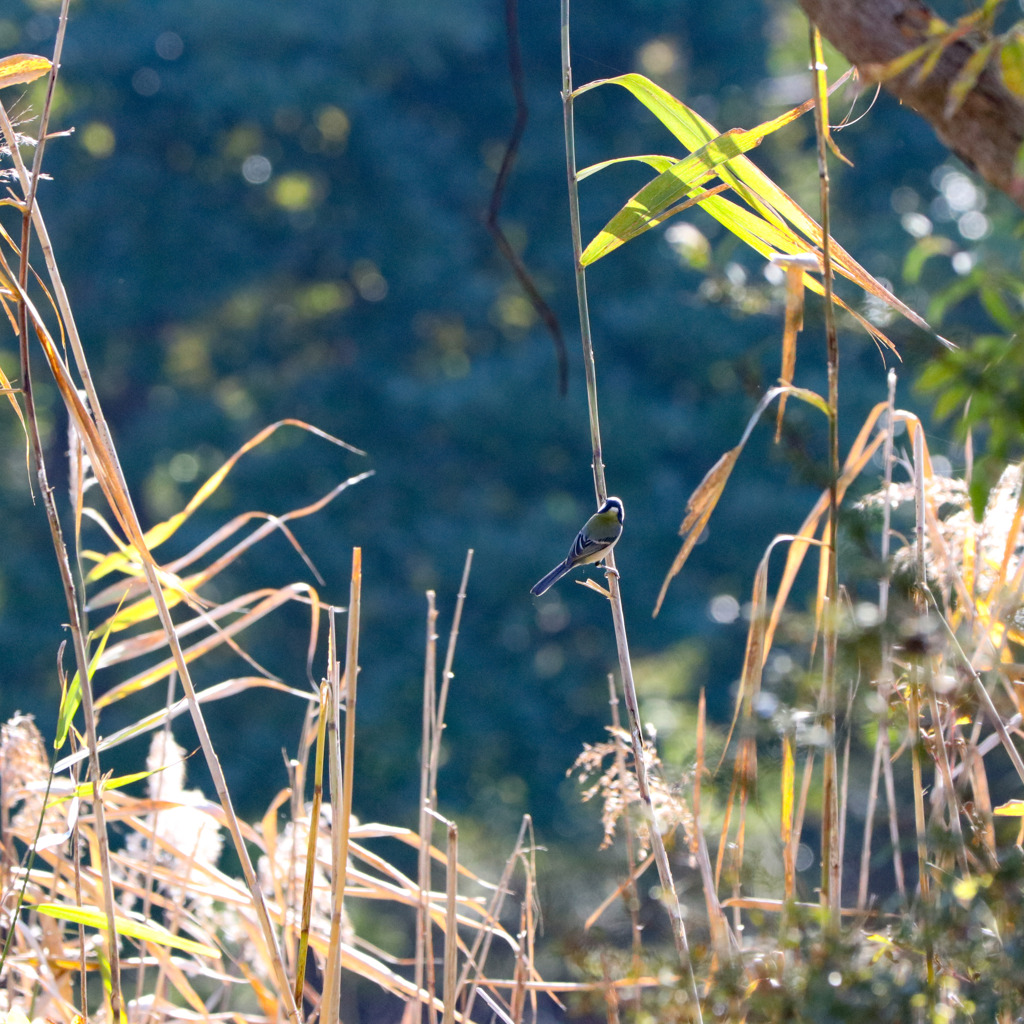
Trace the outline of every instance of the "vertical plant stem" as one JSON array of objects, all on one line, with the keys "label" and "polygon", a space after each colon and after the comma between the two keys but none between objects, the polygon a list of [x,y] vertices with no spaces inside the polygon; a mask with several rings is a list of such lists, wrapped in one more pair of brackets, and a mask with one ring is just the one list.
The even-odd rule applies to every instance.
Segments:
[{"label": "vertical plant stem", "polygon": [[[921,758],[921,668],[916,662],[910,666],[908,726],[911,751],[916,838],[917,842],[919,885],[922,901],[928,906],[931,901],[931,894]],[[924,449],[923,431],[919,423],[914,435],[914,484],[916,503],[915,539],[916,545],[916,586],[915,603],[919,614],[923,616],[927,610],[927,598],[924,548],[925,536]],[[929,991],[933,991],[936,963],[931,935],[929,930],[925,935],[925,945]]]},{"label": "vertical plant stem", "polygon": [[[303,993],[312,908],[314,877],[316,862],[316,848],[323,795],[323,775],[325,756],[327,725],[333,713],[333,704],[330,680],[337,660],[333,645],[335,633],[332,628],[328,662],[328,678],[321,683],[319,690],[320,702],[320,712],[318,724],[312,800],[310,808],[299,937],[293,996],[296,1006],[301,1006]],[[328,612],[332,622],[336,610],[332,607]]]},{"label": "vertical plant stem", "polygon": [[[890,704],[893,690],[892,645],[888,640],[883,644],[878,689],[880,705],[878,712],[878,731],[867,805],[858,891],[858,908],[863,909],[867,906],[872,831],[879,773],[884,778],[896,887],[902,898],[906,895],[893,775],[890,756],[889,729]],[[879,582],[879,622],[887,623],[890,584],[891,504],[889,497],[892,481],[895,415],[896,372],[890,368],[887,378],[887,426],[883,450],[883,517],[880,552],[884,572]]]},{"label": "vertical plant stem", "polygon": [[[338,875],[337,866],[340,855],[340,839],[339,824],[342,812],[342,798],[341,709],[344,685],[337,653],[337,640],[336,621],[332,612],[329,618],[329,644],[328,677],[331,696],[326,730],[327,738],[327,753],[330,779],[332,864],[334,868],[331,874],[331,893],[332,911],[336,901],[335,892],[339,884],[344,884],[344,874]],[[320,1015],[322,1020],[336,1020],[340,1004],[340,983],[341,961],[340,952],[332,945],[325,960]]]},{"label": "vertical plant stem", "polygon": [[443,1024],[454,1024],[457,983],[457,957],[458,943],[457,910],[458,854],[458,829],[454,822],[445,819],[447,830],[446,898],[446,927],[444,952],[443,993],[444,997]]},{"label": "vertical plant stem", "polygon": [[[634,826],[630,815],[623,815],[624,834],[627,858],[628,872],[626,884],[626,894],[631,927],[632,949],[632,970],[639,977],[641,969],[642,932],[639,916],[639,900],[635,873],[637,866],[635,853]],[[618,698],[613,673],[608,674],[609,695],[615,751],[616,771],[622,785],[625,785],[627,771],[625,749],[619,738],[621,727]],[[637,1012],[640,1006],[638,991],[634,996]],[[695,817],[699,812],[699,808],[695,807]]]},{"label": "vertical plant stem", "polygon": [[810,39],[816,100],[815,111],[821,218],[825,325],[826,329],[829,424],[829,499],[828,534],[822,552],[827,561],[823,627],[823,676],[820,710],[820,720],[825,732],[822,799],[822,904],[828,909],[831,926],[838,927],[840,921],[842,853],[839,832],[838,774],[836,744],[836,667],[838,632],[838,589],[837,538],[839,508],[838,483],[841,470],[838,435],[839,354],[833,302],[833,281],[830,246],[830,187],[826,153],[827,137],[827,87],[820,36],[815,26],[810,24]]},{"label": "vertical plant stem", "polygon": [[[437,796],[437,779],[440,763],[440,751],[446,705],[453,672],[454,657],[473,555],[472,548],[467,553],[451,626],[439,693],[437,687],[437,619],[436,596],[434,591],[427,591],[428,610],[423,692],[423,710],[421,748],[421,777],[419,822],[420,844],[418,860],[419,895],[417,906],[414,980],[418,991],[422,991],[425,979],[431,997],[429,1013],[433,1014],[435,987],[433,964],[432,928],[430,923],[429,904],[431,885],[431,848]],[[404,1018],[408,1023],[420,1004],[410,1001],[406,1006]],[[445,1012],[449,1008],[445,993]]]},{"label": "vertical plant stem", "polygon": [[924,682],[928,693],[934,750],[934,757],[937,763],[942,788],[946,801],[949,820],[949,828],[957,843],[957,856],[965,878],[970,875],[969,862],[960,817],[960,809],[953,780],[942,727],[942,719],[932,673],[930,666]]},{"label": "vertical plant stem", "polygon": [[[342,809],[341,820],[332,822],[332,829],[340,834],[339,851],[335,869],[340,880],[336,887],[338,902],[336,911],[332,911],[331,933],[333,947],[335,936],[340,941],[340,934],[344,921],[344,898],[347,875],[349,843],[353,801],[356,710],[359,667],[359,636],[361,615],[362,551],[357,546],[353,551],[353,557],[346,638],[345,681],[345,741],[342,788]],[[335,1020],[341,1017],[333,1016],[325,1019]]]},{"label": "vertical plant stem", "polygon": [[[347,872],[354,775],[354,755],[362,577],[361,548],[355,547],[353,553],[347,626],[345,668],[342,680],[338,680],[337,661],[332,666],[333,696],[329,729],[335,734],[331,745],[332,858],[331,916],[329,950],[324,978],[324,990],[321,1021],[340,1021],[341,971],[341,947],[345,920],[344,901]],[[342,687],[344,691],[345,733],[343,757],[338,749],[340,741],[340,713]],[[331,622],[332,636],[331,649],[336,650],[333,616]]]},{"label": "vertical plant stem", "polygon": [[[424,671],[421,743],[421,778],[418,828],[420,839],[418,855],[418,893],[416,923],[414,981],[417,992],[423,993],[425,981],[431,995],[429,1005],[433,1005],[432,962],[432,931],[429,913],[429,902],[431,886],[431,860],[430,853],[433,831],[431,771],[436,695],[437,613],[434,590],[428,590],[426,594],[428,606]],[[421,1004],[411,1001],[406,1004],[403,1022],[407,1024],[422,1017]],[[429,972],[430,982],[426,977]]]},{"label": "vertical plant stem", "polygon": [[428,792],[432,807],[436,809],[437,793],[437,779],[440,763],[440,749],[443,732],[447,700],[453,675],[454,657],[466,595],[474,551],[468,549],[449,635],[449,639],[441,677],[440,691],[437,697],[433,718],[429,765]]},{"label": "vertical plant stem", "polygon": [[[462,994],[462,1020],[470,1022],[473,1018],[474,1003],[480,987],[484,966],[488,958],[495,934],[494,929],[487,928],[478,931],[466,955],[456,991]],[[493,896],[486,910],[487,919],[499,920],[507,897],[513,893],[511,883],[515,867],[521,861],[526,865],[530,865],[529,854],[524,854],[524,849],[533,852],[536,848],[531,817],[525,814],[516,841],[499,879],[493,890]]]},{"label": "vertical plant stem", "polygon": [[[638,789],[645,813],[650,823],[650,835],[662,892],[662,899],[670,918],[674,940],[680,961],[688,970],[698,1020],[702,1020],[699,997],[681,908],[650,794],[636,691],[633,677],[618,577],[613,556],[610,551],[605,561],[611,572],[609,579],[610,602],[627,714],[629,721]],[[586,378],[594,479],[599,505],[607,496],[599,418],[595,361],[590,326],[585,274],[581,261],[582,248],[576,168],[572,78],[570,54],[569,9],[570,0],[561,0],[561,40],[563,87],[562,92],[570,214],[575,273]]]}]

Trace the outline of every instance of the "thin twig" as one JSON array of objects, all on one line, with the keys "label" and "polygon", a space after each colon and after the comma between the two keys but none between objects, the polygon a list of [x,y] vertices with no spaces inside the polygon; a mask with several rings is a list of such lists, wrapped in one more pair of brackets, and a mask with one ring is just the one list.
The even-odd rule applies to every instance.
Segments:
[{"label": "thin twig", "polygon": [[442,671],[440,689],[436,699],[436,709],[433,714],[433,720],[430,750],[428,792],[432,807],[436,805],[437,793],[437,779],[440,763],[440,751],[447,701],[453,674],[454,659],[461,619],[466,597],[469,577],[474,553],[473,549],[468,549],[451,625],[445,659]]},{"label": "thin twig", "polygon": [[505,0],[506,30],[510,78],[516,107],[515,121],[491,195],[486,223],[499,249],[512,268],[515,275],[538,315],[544,323],[554,344],[558,370],[559,391],[564,397],[568,386],[568,359],[564,337],[557,316],[542,296],[518,253],[509,241],[500,224],[499,218],[505,187],[515,161],[528,118],[528,108],[525,95],[518,26],[518,0]]}]

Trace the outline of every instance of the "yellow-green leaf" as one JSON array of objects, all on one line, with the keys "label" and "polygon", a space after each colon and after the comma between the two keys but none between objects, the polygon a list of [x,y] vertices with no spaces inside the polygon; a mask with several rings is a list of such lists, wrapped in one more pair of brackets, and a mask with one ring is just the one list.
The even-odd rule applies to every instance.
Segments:
[{"label": "yellow-green leaf", "polygon": [[987,65],[996,44],[996,40],[991,40],[978,47],[965,62],[950,87],[945,110],[945,117],[951,117],[961,107],[968,95],[975,86],[982,72]]},{"label": "yellow-green leaf", "polygon": [[[115,929],[119,935],[182,950],[199,956],[220,957],[217,948],[176,935],[156,924],[135,921],[119,916],[115,916]],[[40,913],[53,918],[103,930],[108,926],[107,916],[100,908],[92,906],[74,906],[52,903],[35,904],[35,909]]]},{"label": "yellow-green leaf", "polygon": [[[712,124],[642,75],[631,74],[593,82],[576,90],[576,96],[605,83],[624,87],[655,114],[692,155],[665,168],[660,157],[633,157],[660,170],[659,177],[639,191],[586,248],[581,262],[590,264],[636,235],[659,223],[675,211],[663,201],[682,195],[708,177],[717,176],[751,209],[744,209],[716,194],[698,193],[695,202],[766,259],[775,254],[793,255],[820,251],[823,242],[821,226],[745,154],[768,134],[789,123],[814,104],[810,101],[748,131],[736,129],[721,136]],[[932,331],[927,323],[866,271],[833,238],[830,243],[833,270],[878,298],[923,329]],[[853,317],[880,343],[895,351],[888,337],[852,310]],[[819,280],[805,274],[804,285],[819,294],[824,290]],[[694,159],[705,173],[690,177]],[[581,177],[613,162],[608,161],[579,173]],[[835,301],[841,308],[849,309],[836,295]]]},{"label": "yellow-green leaf", "polygon": [[0,88],[29,83],[49,72],[52,66],[51,62],[47,58],[28,54],[17,54],[0,59]]},{"label": "yellow-green leaf", "polygon": [[1024,26],[1019,22],[1004,37],[999,53],[999,62],[1003,80],[1008,89],[1020,98],[1024,98]]}]

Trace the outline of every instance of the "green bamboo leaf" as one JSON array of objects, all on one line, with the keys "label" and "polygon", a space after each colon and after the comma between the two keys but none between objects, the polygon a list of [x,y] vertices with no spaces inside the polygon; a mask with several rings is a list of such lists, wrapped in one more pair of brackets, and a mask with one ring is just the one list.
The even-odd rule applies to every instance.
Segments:
[{"label": "green bamboo leaf", "polygon": [[[809,251],[819,253],[824,240],[820,225],[744,154],[768,134],[789,123],[813,106],[812,100],[748,131],[736,129],[722,137],[713,125],[656,84],[636,73],[589,83],[576,91],[575,96],[607,83],[622,86],[650,110],[692,154],[660,172],[658,179],[639,191],[586,248],[582,263],[591,264],[626,241],[664,220],[668,208],[657,209],[663,199],[682,184],[681,178],[691,185],[716,174],[755,212],[738,215],[740,208],[717,195],[699,201],[700,206],[766,258],[774,251],[787,256]],[[928,323],[857,263],[834,239],[830,240],[833,269],[923,329],[932,332]],[[853,314],[877,341],[896,351],[884,334],[857,315]],[[693,164],[680,171],[675,168],[693,159],[709,173],[703,178],[686,177]],[[805,275],[807,286],[821,293],[820,283]],[[655,158],[641,158],[656,168]]]},{"label": "green bamboo leaf", "polygon": [[[54,743],[54,748],[57,752],[63,747],[82,698],[82,690],[79,672],[76,671],[66,692],[63,694],[59,710],[58,726]],[[108,623],[100,635],[100,641],[88,667],[88,675],[91,681],[111,636],[111,623]]]},{"label": "green bamboo leaf", "polygon": [[679,158],[660,155],[638,155],[610,159],[591,165],[584,169],[577,172],[577,181],[581,181],[590,176],[612,165],[629,162],[639,162],[652,167],[660,174],[677,162]]},{"label": "green bamboo leaf", "polygon": [[[654,114],[677,139],[695,156],[707,146],[711,145],[713,154],[715,141],[722,137],[714,125],[666,91],[642,75],[632,73],[589,83],[577,90],[576,96],[604,84],[620,85],[628,91]],[[769,205],[762,205],[756,192],[746,189],[743,184],[760,180],[756,167],[741,154],[755,147],[769,134],[789,124],[813,107],[813,99],[769,121],[748,130],[735,129],[725,134],[733,139],[725,145],[729,148],[735,145],[737,152],[725,158],[730,162],[717,171],[720,177],[737,191],[743,199],[769,219],[776,215]],[[716,166],[725,161],[716,161]]]},{"label": "green bamboo leaf", "polygon": [[[220,954],[216,948],[176,935],[156,924],[137,922],[118,915],[115,919],[115,929],[119,935],[182,950],[200,956],[217,958]],[[74,906],[52,903],[35,904],[34,910],[49,917],[106,931],[108,923],[107,916],[100,908],[91,906]]]},{"label": "green bamboo leaf", "polygon": [[580,262],[585,266],[606,255],[625,242],[664,221],[666,212],[678,203],[697,194],[708,180],[715,176],[719,167],[759,144],[764,135],[757,132],[735,129],[715,138],[684,159],[676,161],[651,182],[633,196],[587,247]]},{"label": "green bamboo leaf", "polygon": [[[150,778],[158,771],[163,771],[164,767],[153,771],[148,770],[102,779],[100,788],[102,792],[110,791],[124,788],[133,783]],[[93,785],[90,780],[79,784],[66,794],[51,798],[48,804],[53,805],[72,798],[89,799],[93,798]]]}]

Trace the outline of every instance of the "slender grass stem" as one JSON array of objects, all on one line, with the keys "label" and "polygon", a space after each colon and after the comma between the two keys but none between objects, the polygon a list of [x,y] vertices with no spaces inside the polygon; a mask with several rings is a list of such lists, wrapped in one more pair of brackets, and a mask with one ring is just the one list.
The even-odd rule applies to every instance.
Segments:
[{"label": "slender grass stem", "polygon": [[[418,892],[416,921],[414,983],[417,992],[423,992],[425,981],[431,996],[427,1007],[433,1006],[433,969],[432,929],[429,911],[431,884],[431,851],[434,819],[431,813],[433,807],[431,775],[431,757],[436,710],[436,685],[437,613],[434,591],[429,590],[426,595],[428,604],[424,672],[421,739],[420,782],[420,800],[418,820],[420,843],[418,854]],[[406,1006],[403,1021],[409,1024],[423,1015],[411,1000]]]},{"label": "slender grass stem", "polygon": [[[699,996],[682,913],[663,840],[656,820],[648,782],[643,737],[626,631],[619,581],[612,555],[610,551],[605,562],[612,571],[609,576],[610,602],[627,714],[629,721],[638,789],[650,826],[651,841],[662,892],[662,899],[671,920],[673,936],[680,962],[688,969],[698,1020],[702,1020]],[[599,505],[607,496],[599,416],[596,373],[584,269],[581,262],[582,248],[576,162],[569,22],[570,0],[561,0],[562,91],[570,214],[575,274],[586,380],[595,488]]]},{"label": "slender grass stem", "polygon": [[830,229],[830,185],[827,161],[827,90],[820,37],[816,27],[810,24],[810,48],[814,67],[815,107],[822,243],[825,326],[826,330],[829,425],[829,511],[826,542],[821,551],[827,560],[825,603],[823,622],[823,678],[819,718],[826,734],[824,752],[822,805],[822,903],[828,909],[830,922],[837,928],[840,916],[842,854],[839,831],[838,770],[836,744],[836,667],[838,636],[838,585],[837,538],[839,507],[839,481],[841,470],[838,434],[839,355],[834,311]]}]

